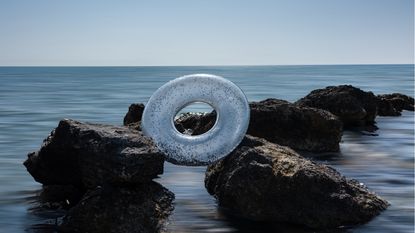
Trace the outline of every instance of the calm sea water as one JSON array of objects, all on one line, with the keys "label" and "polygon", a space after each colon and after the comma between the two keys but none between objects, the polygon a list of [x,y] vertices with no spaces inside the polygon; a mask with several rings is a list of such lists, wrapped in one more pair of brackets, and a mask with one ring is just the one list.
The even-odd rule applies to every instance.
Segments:
[{"label": "calm sea water", "polygon": [[[16,232],[33,231],[32,225],[46,223],[51,214],[39,213],[31,210],[41,187],[26,171],[22,163],[26,158],[27,153],[38,149],[42,141],[62,118],[71,118],[83,121],[106,123],[120,125],[130,104],[136,102],[146,102],[155,90],[169,80],[183,75],[195,73],[209,73],[223,76],[231,80],[242,88],[251,102],[271,97],[294,101],[307,94],[312,90],[330,85],[351,84],[376,94],[398,92],[413,96],[414,92],[414,65],[333,65],[331,66],[263,66],[211,67],[0,67],[0,232]],[[379,216],[367,224],[343,230],[347,232],[414,232],[414,113],[405,111],[401,117],[377,117],[378,136],[369,136],[358,132],[348,131],[344,132],[340,153],[334,153],[319,160],[334,167],[348,177],[357,179],[390,202],[391,206]],[[220,212],[214,199],[206,191],[203,183],[205,167],[181,167],[166,163],[165,172],[158,181],[176,194],[175,209],[168,228],[173,232],[306,232],[308,231],[297,227],[269,225],[229,219]],[[196,107],[196,111],[204,110]]]}]

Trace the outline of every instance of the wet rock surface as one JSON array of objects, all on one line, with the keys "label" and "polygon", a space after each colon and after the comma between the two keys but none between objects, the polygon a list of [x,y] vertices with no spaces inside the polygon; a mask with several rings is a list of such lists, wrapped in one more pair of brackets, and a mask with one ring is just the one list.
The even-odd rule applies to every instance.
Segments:
[{"label": "wet rock surface", "polygon": [[[248,134],[264,138],[273,142],[289,146],[294,149],[316,152],[338,151],[339,132],[343,128],[332,119],[334,118],[321,110],[328,111],[337,117],[346,128],[363,127],[362,130],[371,131],[376,131],[375,121],[376,115],[383,116],[400,116],[403,110],[414,111],[414,98],[400,93],[386,94],[376,96],[371,92],[367,92],[350,85],[338,85],[316,90],[292,104],[284,100],[276,99],[267,99],[262,101],[250,103],[251,111],[251,119]],[[207,113],[185,113],[175,120],[175,126],[180,132],[190,135],[200,135],[212,128],[216,119],[216,112]],[[142,112],[144,108],[144,104],[132,104],[124,119],[124,124],[139,131]],[[288,125],[293,126],[288,130],[278,130]],[[309,130],[303,126],[309,123],[313,125]],[[268,130],[267,124],[276,130]],[[297,124],[292,124],[295,118]],[[285,135],[278,135],[283,131]],[[293,141],[299,139],[298,143]]]},{"label": "wet rock surface", "polygon": [[206,173],[205,185],[209,193],[215,196],[220,206],[224,208],[228,213],[244,218],[260,221],[284,222],[302,225],[312,228],[333,228],[341,226],[365,223],[387,208],[387,202],[356,181],[347,179],[341,175],[333,168],[315,163],[303,158],[290,149],[247,135],[239,146],[229,155],[213,164],[208,166]]},{"label": "wet rock surface", "polygon": [[169,216],[173,210],[173,204],[174,194],[156,182],[132,186],[114,187],[108,186],[98,187],[87,192],[79,203],[68,212],[59,228],[60,232],[88,232],[135,233],[133,232],[142,233],[165,232],[165,225]]},{"label": "wet rock surface", "polygon": [[321,89],[314,90],[306,96],[295,102],[296,105],[303,107],[312,107],[326,110],[339,117],[339,118],[343,123],[345,127],[372,125],[375,123],[375,119],[377,112],[378,98],[371,92],[367,92],[350,85],[342,85],[338,86],[331,86]]},{"label": "wet rock surface", "polygon": [[[29,172],[36,180],[44,185],[37,202],[32,210],[41,213],[47,213],[48,209],[56,211],[55,220],[48,224],[40,224],[33,229],[39,229],[63,232],[164,232],[164,226],[173,207],[174,194],[156,182],[151,180],[163,173],[164,155],[159,152],[150,138],[143,136],[141,132],[127,127],[85,123],[67,119],[60,121],[58,127],[45,139],[40,151],[30,153],[24,164]],[[58,222],[57,218],[61,218],[64,214],[63,220]]]},{"label": "wet rock surface", "polygon": [[[305,107],[300,107],[286,101],[277,99],[267,99],[262,101],[250,103],[251,114],[249,127],[247,133],[254,136],[261,137],[273,142],[290,147],[294,149],[315,152],[323,152],[338,151],[342,133],[342,122],[335,116],[329,112],[320,109]],[[180,117],[175,121],[176,127],[182,133],[193,135],[199,135],[209,130],[214,125],[216,118],[216,113],[213,112],[205,114],[195,114],[191,113],[185,114]]]},{"label": "wet rock surface", "polygon": [[58,126],[44,142],[40,150],[29,154],[27,159],[24,164],[31,175],[39,182],[46,185],[72,185],[82,188],[94,188],[99,185],[108,184],[132,184],[136,183],[149,182],[163,172],[164,157],[154,145],[150,138],[143,136],[141,132],[124,127],[120,127],[107,125],[83,123],[68,119],[60,121]]},{"label": "wet rock surface", "polygon": [[316,152],[338,151],[342,133],[342,123],[338,118],[329,112],[320,109],[305,107],[299,107],[285,100],[273,99],[267,99],[262,101],[250,103],[251,115],[250,124],[247,133],[253,136],[264,138],[271,142],[290,147],[297,150],[302,150]]},{"label": "wet rock surface", "polygon": [[41,208],[45,209],[46,208],[53,209],[66,210],[72,207],[77,204],[82,197],[86,190],[78,188],[72,185],[47,185],[42,187],[42,189],[39,195],[39,205],[34,208]]},{"label": "wet rock surface", "polygon": [[392,93],[394,94],[389,94],[377,95],[378,101],[378,115],[381,116],[400,116],[403,110],[414,111],[414,98],[413,98],[409,96],[398,93]]}]

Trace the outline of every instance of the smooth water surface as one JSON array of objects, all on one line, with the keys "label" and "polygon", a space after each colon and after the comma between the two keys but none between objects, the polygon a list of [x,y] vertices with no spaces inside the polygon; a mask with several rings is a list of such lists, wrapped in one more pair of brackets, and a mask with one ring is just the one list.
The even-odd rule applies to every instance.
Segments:
[{"label": "smooth water surface", "polygon": [[[146,102],[154,91],[164,83],[179,76],[195,73],[209,73],[222,76],[231,80],[243,90],[251,102],[271,97],[294,101],[308,94],[311,90],[331,85],[350,84],[377,94],[398,92],[413,96],[414,92],[414,65],[331,65],[327,66],[248,66],[222,67],[0,67],[0,232],[15,232],[34,231],[33,225],[47,223],[53,213],[39,213],[30,209],[35,205],[36,196],[41,187],[26,171],[22,163],[26,158],[27,153],[38,149],[42,141],[62,118],[71,118],[76,120],[121,125],[130,104],[136,102]],[[360,181],[390,202],[391,206],[379,216],[367,224],[342,230],[346,232],[414,232],[414,113],[405,111],[401,117],[377,117],[377,137],[351,131],[344,132],[340,153],[335,153],[321,157],[319,161],[333,166],[346,176]],[[171,232],[309,232],[297,227],[260,224],[237,220],[228,218],[218,210],[215,199],[206,192],[203,184],[205,167],[183,167],[165,163],[165,173],[157,181],[176,194],[175,209],[168,227]],[[195,107],[194,111],[203,111],[204,109]]]}]

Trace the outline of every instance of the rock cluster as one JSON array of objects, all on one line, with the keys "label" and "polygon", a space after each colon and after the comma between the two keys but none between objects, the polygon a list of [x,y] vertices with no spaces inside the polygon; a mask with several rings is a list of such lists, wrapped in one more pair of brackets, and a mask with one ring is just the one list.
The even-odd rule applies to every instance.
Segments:
[{"label": "rock cluster", "polygon": [[[294,149],[316,152],[338,151],[342,133],[342,123],[332,114],[324,110],[313,108],[297,106],[284,100],[274,99],[267,99],[262,101],[250,103],[250,123],[247,133],[251,135],[267,139],[269,141],[290,147]],[[185,114],[176,120],[176,128],[181,132],[193,135],[198,135],[203,133],[210,129],[215,123],[216,116],[215,112],[204,114]]]},{"label": "rock cluster", "polygon": [[[374,125],[376,116],[399,116],[403,110],[414,111],[414,98],[397,93],[376,96],[371,92],[366,92],[350,85],[341,85],[315,90],[294,103],[277,99],[269,99],[250,103],[251,117],[247,134],[242,142],[230,155],[206,167],[205,187],[218,201],[227,214],[257,221],[284,222],[315,228],[333,229],[339,226],[361,224],[368,221],[388,207],[388,203],[355,180],[345,178],[333,168],[308,160],[291,149],[316,152],[338,151],[343,128]],[[44,185],[40,198],[42,207],[68,209],[59,226],[59,232],[163,232],[168,218],[173,209],[174,194],[152,180],[163,173],[164,156],[155,146],[151,139],[143,135],[140,129],[140,121],[144,108],[144,104],[131,104],[123,122],[127,127],[85,123],[69,120],[62,120],[57,127],[44,141],[39,151],[30,153],[24,164],[34,179]],[[204,114],[184,114],[174,121],[179,132],[190,135],[198,135],[208,131],[215,123],[217,114],[213,112]]]},{"label": "rock cluster", "polygon": [[[273,142],[290,147],[294,149],[315,152],[333,152],[338,151],[342,133],[342,122],[334,115],[327,111],[319,109],[307,107],[300,107],[286,101],[277,99],[267,99],[263,101],[250,103],[251,114],[249,127],[247,133],[254,136],[261,137]],[[205,133],[215,124],[216,118],[216,114],[214,110],[213,112],[204,114],[198,113],[185,113],[175,120],[175,125],[179,132],[191,135],[199,135]],[[131,125],[136,128],[136,125]]]},{"label": "rock cluster", "polygon": [[[27,159],[24,163],[28,171],[36,180],[44,185],[44,191],[46,199],[52,202],[67,202],[71,203],[69,212],[63,219],[61,231],[76,232],[155,232],[162,231],[162,227],[172,209],[172,203],[174,196],[171,192],[151,180],[163,173],[164,155],[160,153],[151,140],[138,131],[125,127],[83,123],[67,119],[61,121],[56,129],[45,140],[40,150],[29,154]],[[86,193],[79,202],[81,195],[71,198],[78,192]],[[118,225],[122,220],[123,224]]]},{"label": "rock cluster", "polygon": [[414,111],[414,98],[403,94],[398,93],[379,95],[375,96],[372,92],[367,92],[350,85],[342,85],[338,86],[330,86],[323,89],[314,90],[306,96],[295,102],[296,105],[301,106],[305,106],[323,109],[329,111],[338,117],[343,123],[345,127],[354,126],[374,126],[376,115],[383,116],[397,116],[401,115],[402,110]]},{"label": "rock cluster", "polygon": [[[375,119],[377,115],[384,116],[399,116],[403,110],[414,111],[414,98],[398,93],[375,96],[372,92],[367,92],[350,85],[341,85],[339,86],[331,86],[313,91],[306,96],[293,103],[278,99],[267,99],[262,101],[250,103],[251,113],[250,125],[247,133],[251,135],[261,137],[278,144],[288,146],[296,150],[316,152],[329,152],[338,151],[343,128],[362,126],[367,130],[377,129],[375,125]],[[184,134],[197,135],[204,133],[214,125],[216,117],[215,111],[207,114],[195,114],[189,113],[181,115],[175,122],[176,128]],[[139,129],[139,116],[129,121],[129,125]],[[140,104],[132,104],[126,116],[133,115],[133,106],[144,106]]]}]

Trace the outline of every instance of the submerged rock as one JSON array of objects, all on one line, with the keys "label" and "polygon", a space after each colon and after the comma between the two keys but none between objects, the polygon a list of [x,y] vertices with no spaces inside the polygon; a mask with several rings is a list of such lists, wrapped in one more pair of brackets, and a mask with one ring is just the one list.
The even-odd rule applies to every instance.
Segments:
[{"label": "submerged rock", "polygon": [[378,115],[383,116],[400,116],[403,110],[414,111],[414,98],[398,93],[395,93],[391,94],[387,94],[379,95],[377,96],[378,100]]},{"label": "submerged rock", "polygon": [[343,123],[345,127],[354,126],[359,126],[372,125],[375,123],[375,119],[377,112],[378,101],[375,95],[371,92],[366,92],[350,85],[341,85],[339,86],[331,86],[321,89],[314,90],[306,96],[295,102],[296,105],[304,107],[312,107],[322,109],[329,111],[338,117]]},{"label": "submerged rock", "polygon": [[165,232],[165,225],[169,216],[173,210],[173,204],[174,194],[159,184],[154,182],[128,187],[113,187],[107,186],[99,187],[86,193],[80,202],[68,212],[59,228],[60,232],[97,232],[120,233],[144,233]]},{"label": "submerged rock", "polygon": [[247,135],[242,142],[231,154],[209,166],[206,172],[205,185],[209,193],[215,196],[220,206],[228,210],[228,214],[259,221],[274,221],[292,223],[314,228],[332,228],[345,225],[360,224],[368,221],[387,207],[388,203],[354,180],[347,179],[330,167],[312,162],[300,156],[290,149]]},{"label": "submerged rock", "polygon": [[129,109],[124,118],[123,122],[124,126],[130,125],[130,124],[139,122],[141,120],[144,109],[144,104],[140,103],[134,103],[129,106]]},{"label": "submerged rock", "polygon": [[264,138],[271,142],[277,143],[281,145],[288,146],[294,149],[316,152],[338,151],[342,133],[342,123],[338,118],[329,112],[319,109],[304,107],[299,107],[284,100],[274,99],[267,99],[262,101],[250,103],[251,113],[251,117],[249,127],[247,133],[253,136]]},{"label": "submerged rock", "polygon": [[47,185],[43,186],[39,196],[39,205],[38,207],[46,209],[46,208],[51,209],[63,209],[65,210],[70,208],[77,204],[86,191],[72,185]]},{"label": "submerged rock", "polygon": [[66,119],[61,121],[56,129],[45,139],[43,144],[39,151],[30,153],[24,164],[29,172],[37,182],[47,185],[72,185],[82,188],[94,188],[99,185],[108,184],[134,184],[138,183],[149,182],[158,175],[163,173],[163,169],[164,157],[155,146],[150,138],[143,136],[141,132],[125,127],[120,127],[108,125],[83,123],[72,120]]}]

